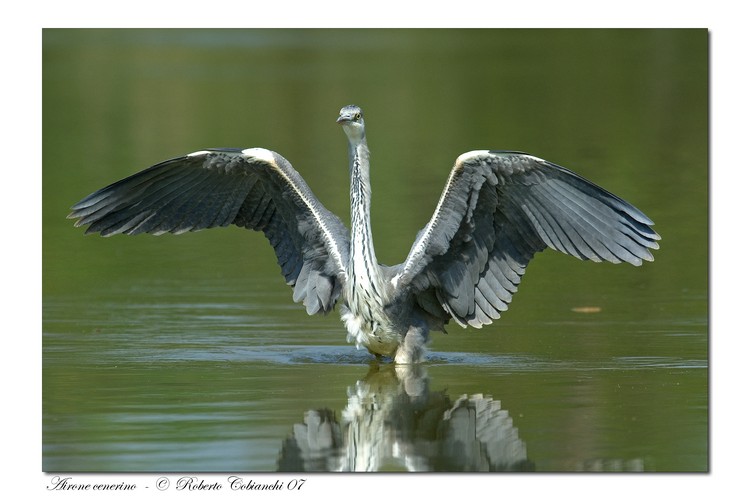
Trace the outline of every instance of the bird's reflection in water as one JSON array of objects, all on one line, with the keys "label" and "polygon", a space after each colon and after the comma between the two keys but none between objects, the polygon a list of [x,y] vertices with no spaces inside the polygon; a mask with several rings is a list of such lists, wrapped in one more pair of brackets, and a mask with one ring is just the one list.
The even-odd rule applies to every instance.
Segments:
[{"label": "bird's reflection in water", "polygon": [[295,425],[291,436],[284,441],[278,465],[280,471],[506,471],[533,470],[533,465],[527,458],[525,446],[507,411],[500,408],[500,402],[482,395],[462,396],[452,402],[446,394],[429,390],[429,381],[424,368],[418,365],[387,365],[373,364],[365,378],[349,389],[348,402],[339,419],[329,408],[306,411],[303,423]]}]

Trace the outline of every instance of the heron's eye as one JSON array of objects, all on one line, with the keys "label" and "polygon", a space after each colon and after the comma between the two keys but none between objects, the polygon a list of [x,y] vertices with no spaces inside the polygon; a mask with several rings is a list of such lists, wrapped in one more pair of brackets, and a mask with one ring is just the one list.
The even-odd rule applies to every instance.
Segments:
[{"label": "heron's eye", "polygon": [[359,113],[357,113],[354,115],[354,119],[357,121],[359,121],[361,118],[361,114]]}]

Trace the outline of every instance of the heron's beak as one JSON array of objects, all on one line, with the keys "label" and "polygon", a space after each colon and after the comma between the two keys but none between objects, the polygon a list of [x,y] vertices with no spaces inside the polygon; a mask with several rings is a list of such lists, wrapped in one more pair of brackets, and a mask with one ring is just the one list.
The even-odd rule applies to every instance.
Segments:
[{"label": "heron's beak", "polygon": [[341,115],[337,118],[336,122],[340,124],[344,123],[345,122],[351,121],[351,117],[345,116],[346,115]]}]

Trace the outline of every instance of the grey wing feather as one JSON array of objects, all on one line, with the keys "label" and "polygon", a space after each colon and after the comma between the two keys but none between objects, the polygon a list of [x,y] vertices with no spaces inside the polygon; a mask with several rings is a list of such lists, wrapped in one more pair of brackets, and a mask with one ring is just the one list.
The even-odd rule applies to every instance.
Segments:
[{"label": "grey wing feather", "polygon": [[657,249],[660,236],[651,229],[652,221],[632,205],[565,168],[523,153],[477,151],[464,154],[457,160],[431,220],[419,234],[407,258],[393,279],[394,285],[405,293],[414,294],[416,301],[425,311],[442,320],[453,319],[463,326],[480,327],[497,319],[507,308],[533,255],[549,247],[583,260],[621,262],[640,265],[643,260],[654,260],[649,249]]},{"label": "grey wing feather", "polygon": [[273,247],[286,282],[295,287],[294,299],[303,302],[309,314],[331,311],[341,292],[341,280],[345,279],[344,264],[348,259],[348,231],[338,218],[323,207],[300,176],[282,156],[267,150],[212,149],[165,161],[108,186],[88,196],[73,206],[69,218],[77,219],[75,226],[89,225],[85,233],[99,233],[106,236],[122,233],[132,235],[142,233],[180,233],[233,224],[263,232]]}]

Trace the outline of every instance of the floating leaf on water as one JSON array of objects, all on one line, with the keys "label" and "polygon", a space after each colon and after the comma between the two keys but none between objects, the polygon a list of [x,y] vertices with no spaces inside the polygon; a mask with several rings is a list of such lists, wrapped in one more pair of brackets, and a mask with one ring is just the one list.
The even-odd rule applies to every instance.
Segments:
[{"label": "floating leaf on water", "polygon": [[579,307],[574,307],[571,309],[573,312],[580,313],[587,313],[585,314],[597,313],[601,312],[602,308],[597,306],[581,306]]}]

